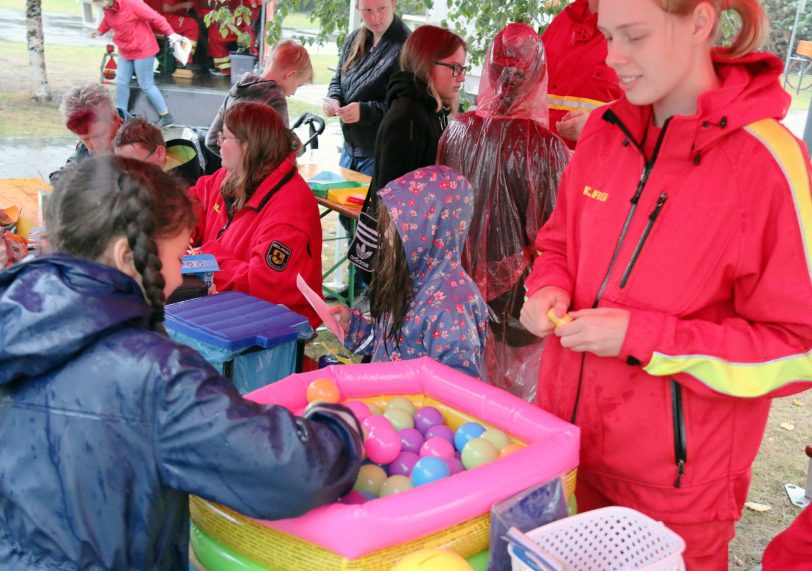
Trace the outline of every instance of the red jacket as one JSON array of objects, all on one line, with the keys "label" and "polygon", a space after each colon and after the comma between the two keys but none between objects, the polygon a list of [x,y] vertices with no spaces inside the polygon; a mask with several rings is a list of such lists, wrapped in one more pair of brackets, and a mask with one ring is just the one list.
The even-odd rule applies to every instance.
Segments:
[{"label": "red jacket", "polygon": [[776,536],[768,545],[763,555],[762,564],[763,571],[808,571],[812,565],[812,507],[807,506],[787,529]]},{"label": "red jacket", "polygon": [[[266,178],[243,208],[237,211],[229,222],[220,189],[227,172],[222,168],[212,175],[200,178],[190,192],[200,203],[202,211],[192,237],[192,243],[201,246],[201,253],[214,254],[221,270],[213,275],[217,291],[237,290],[282,305],[306,317],[315,330],[321,321],[296,286],[296,276],[300,273],[311,288],[322,295],[322,270],[321,261],[322,239],[318,207],[312,192],[296,170],[295,162],[287,158]],[[292,176],[275,192],[270,192],[292,172]]]},{"label": "red jacket", "polygon": [[770,407],[769,398],[809,387],[812,380],[812,211],[807,149],[779,123],[790,100],[779,84],[782,62],[770,54],[756,54],[731,62],[715,60],[722,87],[701,95],[696,116],[675,116],[663,127],[658,155],[647,163],[637,145],[651,119],[651,107],[635,107],[623,99],[591,115],[562,181],[555,211],[536,239],[540,255],[526,284],[529,296],[545,285],[559,286],[572,295],[572,308],[619,307],[630,310],[629,325],[619,358],[604,358],[563,349],[556,335],[546,341],[538,390],[538,405],[581,426],[582,448],[579,475],[616,503],[633,507],[663,521],[690,523],[739,518],[750,477],[750,468],[759,447]]},{"label": "red jacket", "polygon": [[[622,94],[615,72],[605,64],[607,53],[606,40],[597,28],[597,14],[590,14],[587,0],[575,0],[554,19],[542,35],[542,39],[547,57],[548,83],[548,100],[551,130],[557,134],[556,123],[568,112],[574,110],[591,111],[599,106],[619,98]],[[570,149],[575,147],[575,141],[564,139]]]},{"label": "red jacket", "polygon": [[172,35],[174,31],[163,16],[148,6],[141,0],[114,0],[113,7],[103,9],[104,16],[97,30],[99,34],[103,34],[112,29],[114,33],[113,40],[118,47],[121,55],[131,61],[152,57],[159,51],[157,42],[153,33],[153,29],[166,36]]}]

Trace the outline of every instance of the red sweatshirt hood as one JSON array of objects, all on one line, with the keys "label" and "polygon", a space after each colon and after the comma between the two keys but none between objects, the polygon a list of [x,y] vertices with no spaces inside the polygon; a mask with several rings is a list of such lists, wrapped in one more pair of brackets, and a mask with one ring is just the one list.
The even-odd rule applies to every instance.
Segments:
[{"label": "red sweatshirt hood", "polygon": [[[673,116],[668,127],[670,141],[668,154],[683,157],[694,156],[734,131],[761,119],[772,118],[779,120],[785,118],[792,97],[782,89],[779,79],[783,69],[783,62],[776,56],[769,53],[755,53],[735,59],[727,58],[722,49],[714,49],[712,57],[720,84],[719,88],[706,92],[699,97],[697,112],[692,116]],[[652,107],[632,105],[624,96],[604,111],[602,117],[608,123],[621,123],[636,142],[641,141],[652,112]],[[602,122],[592,122],[598,130],[607,124]]]}]

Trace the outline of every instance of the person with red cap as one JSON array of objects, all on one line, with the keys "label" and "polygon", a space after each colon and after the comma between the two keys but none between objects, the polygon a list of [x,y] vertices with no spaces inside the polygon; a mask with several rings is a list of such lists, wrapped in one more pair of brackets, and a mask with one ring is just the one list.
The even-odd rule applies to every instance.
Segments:
[{"label": "person with red cap", "polygon": [[512,22],[496,35],[487,55],[479,88],[476,111],[464,113],[449,123],[439,143],[437,162],[458,170],[471,182],[475,193],[474,215],[461,260],[466,272],[473,278],[489,307],[489,320],[482,373],[483,380],[528,400],[534,400],[542,342],[517,321],[524,296],[524,282],[535,256],[534,239],[542,225],[552,213],[556,192],[569,152],[564,142],[550,131],[547,104],[547,63],[541,38],[529,25]]},{"label": "person with red cap", "polygon": [[542,39],[548,58],[550,125],[553,132],[562,137],[570,148],[574,148],[589,112],[598,107],[619,98],[622,93],[615,73],[605,62],[607,51],[606,40],[597,28],[598,0],[576,0],[554,18],[543,34]]}]

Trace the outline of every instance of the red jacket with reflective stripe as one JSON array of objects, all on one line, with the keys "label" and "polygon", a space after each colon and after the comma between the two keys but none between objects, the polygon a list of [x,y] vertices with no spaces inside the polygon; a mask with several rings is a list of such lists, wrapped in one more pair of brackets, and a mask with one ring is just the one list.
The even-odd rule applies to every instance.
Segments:
[{"label": "red jacket with reflective stripe", "polygon": [[[201,210],[191,243],[200,246],[201,253],[214,254],[221,270],[213,275],[217,291],[237,290],[282,305],[306,317],[314,329],[322,322],[296,286],[296,276],[300,273],[309,286],[321,296],[322,288],[322,268],[321,261],[322,239],[318,206],[310,188],[296,171],[295,162],[290,158],[284,160],[263,182],[244,206],[235,213],[229,223],[220,189],[227,173],[223,168],[212,175],[200,178],[190,192],[200,203]],[[290,172],[294,168],[294,175],[275,192],[271,192]]]},{"label": "red jacket with reflective stripe", "polygon": [[148,6],[141,0],[114,0],[113,6],[103,10],[104,15],[98,29],[99,35],[113,29],[113,42],[118,46],[120,54],[128,60],[137,60],[154,56],[159,51],[158,46],[153,30],[167,36],[174,33],[171,27],[163,16]]},{"label": "red jacket with reflective stripe", "polygon": [[[529,296],[548,284],[560,287],[572,295],[571,309],[618,307],[631,311],[629,325],[619,358],[605,358],[564,349],[554,334],[547,339],[539,379],[538,404],[568,421],[576,408],[576,422],[583,432],[579,475],[618,504],[630,506],[665,521],[690,523],[739,517],[750,478],[750,467],[760,445],[770,405],[769,397],[809,388],[812,382],[812,206],[807,149],[779,123],[790,100],[779,84],[782,62],[770,54],[756,54],[730,62],[714,56],[721,87],[701,95],[695,116],[675,116],[662,128],[660,149],[649,171],[638,145],[651,119],[651,108],[633,106],[624,99],[592,113],[562,181],[554,214],[536,238],[540,255],[526,284]],[[662,204],[654,221],[650,220],[659,200]],[[678,460],[683,460],[684,474],[679,478]],[[641,188],[636,208],[630,202]]]},{"label": "red jacket with reflective stripe", "polygon": [[[587,0],[576,0],[561,12],[551,23],[542,35],[547,60],[550,127],[557,135],[556,124],[569,111],[579,109],[588,111],[618,98],[622,95],[615,72],[605,64],[607,53],[606,40],[597,28],[597,14],[590,14]],[[575,141],[564,139],[570,149],[575,147]]]}]

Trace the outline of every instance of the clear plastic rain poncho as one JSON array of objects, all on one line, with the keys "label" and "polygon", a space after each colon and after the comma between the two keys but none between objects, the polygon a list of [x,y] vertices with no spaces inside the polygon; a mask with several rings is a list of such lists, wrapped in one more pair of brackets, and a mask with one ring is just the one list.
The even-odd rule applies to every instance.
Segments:
[{"label": "clear plastic rain poncho", "polygon": [[474,216],[463,254],[464,267],[480,289],[489,307],[490,315],[485,357],[482,370],[484,380],[528,400],[534,400],[542,342],[519,323],[519,316],[524,297],[524,282],[535,254],[534,243],[536,235],[553,210],[559,180],[569,157],[567,146],[548,130],[546,58],[540,36],[526,24],[510,24],[495,37],[484,64],[476,111],[463,114],[449,124],[439,144],[438,162],[460,171],[473,185],[475,196]]}]

